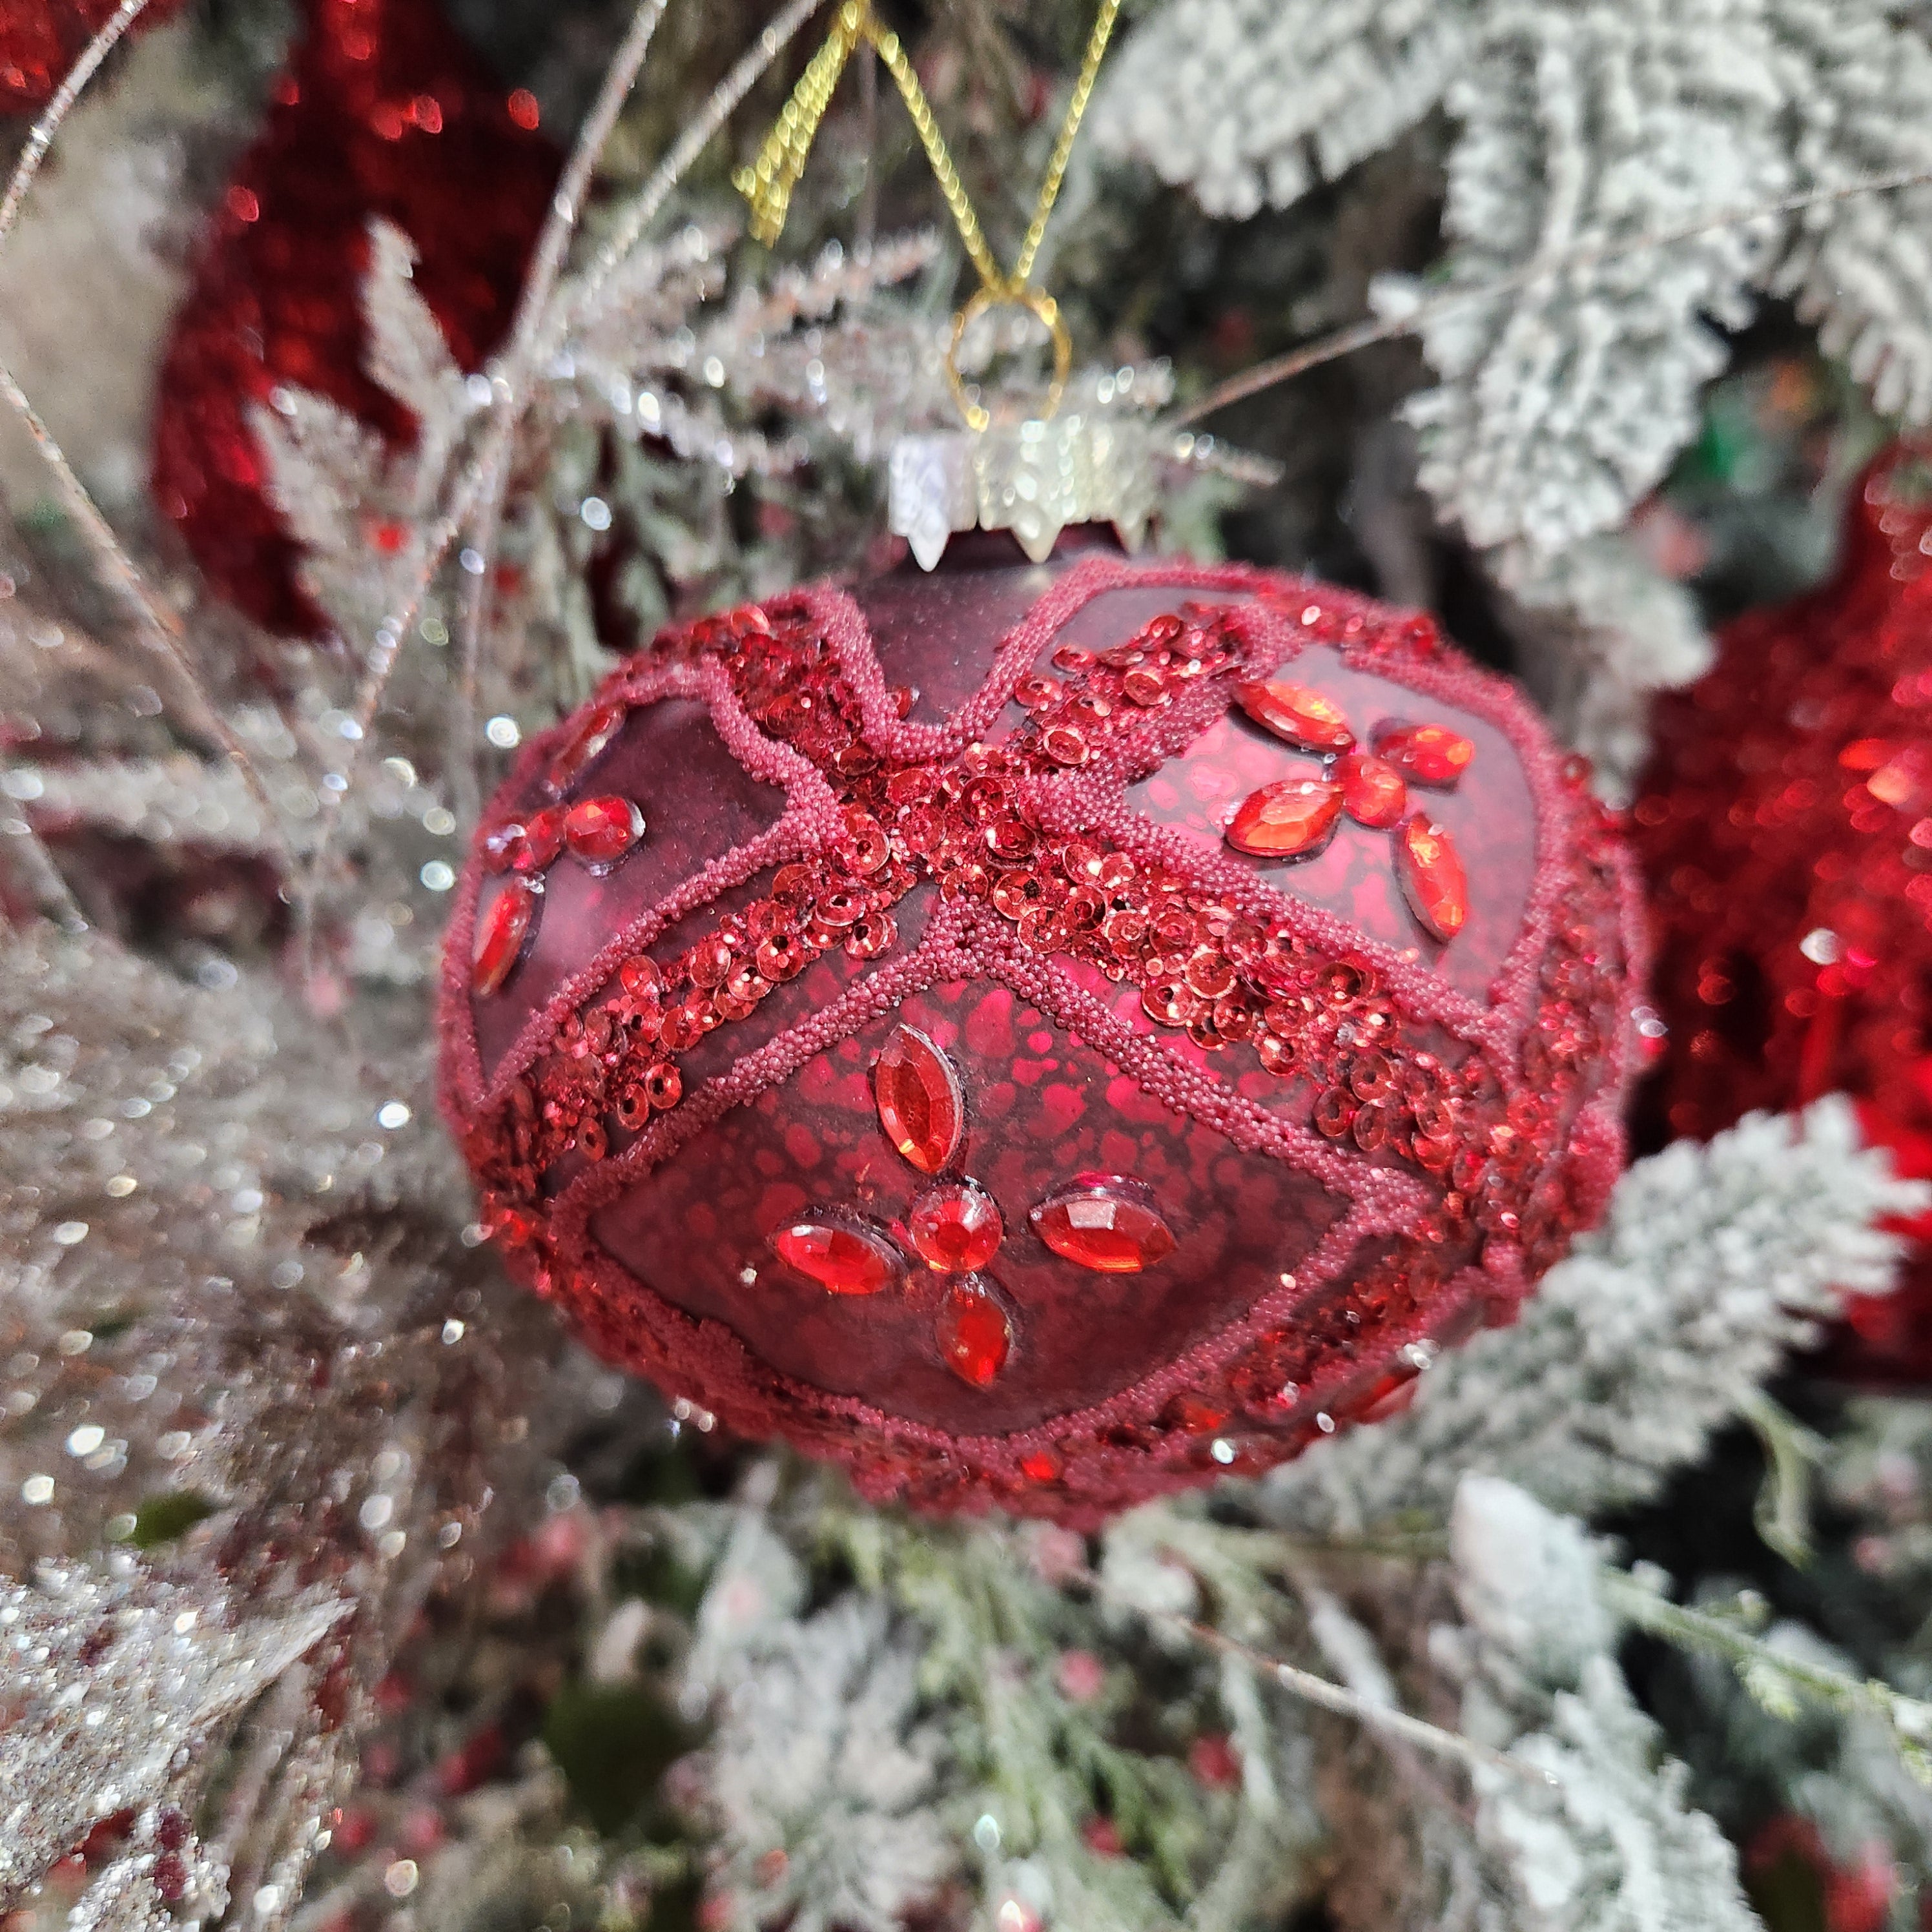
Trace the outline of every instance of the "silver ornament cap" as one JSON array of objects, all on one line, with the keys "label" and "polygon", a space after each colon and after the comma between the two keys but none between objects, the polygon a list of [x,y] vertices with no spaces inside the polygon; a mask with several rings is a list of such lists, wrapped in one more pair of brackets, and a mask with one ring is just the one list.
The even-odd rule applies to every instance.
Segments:
[{"label": "silver ornament cap", "polygon": [[1068,410],[1054,417],[901,437],[890,451],[887,519],[892,532],[905,537],[922,569],[934,568],[952,533],[975,529],[1010,531],[1032,561],[1044,561],[1066,526],[1087,522],[1109,522],[1130,552],[1139,549],[1156,502],[1158,461],[1166,438],[1147,421]]}]

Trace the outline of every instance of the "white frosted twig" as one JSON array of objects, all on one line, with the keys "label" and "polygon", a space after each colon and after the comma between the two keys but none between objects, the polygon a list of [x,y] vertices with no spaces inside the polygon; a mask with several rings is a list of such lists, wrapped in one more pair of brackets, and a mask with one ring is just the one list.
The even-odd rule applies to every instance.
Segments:
[{"label": "white frosted twig", "polygon": [[[168,662],[199,704],[204,725],[223,752],[234,763],[262,808],[293,876],[294,862],[267,788],[244,747],[224,718],[188,652],[178,617],[149,593],[141,575],[10,370],[0,364],[0,394],[20,416],[55,478],[56,489],[76,521],[110,584],[135,614],[137,633]],[[4,246],[62,124],[107,56],[148,4],[148,0],[125,0],[93,37],[34,123],[0,201],[0,248]]]},{"label": "white frosted twig", "polygon": [[54,478],[58,492],[81,531],[108,586],[129,606],[135,617],[136,633],[172,670],[191,694],[202,715],[200,723],[236,767],[261,808],[293,878],[296,862],[279,814],[252,759],[203,684],[186,644],[178,616],[151,594],[138,570],[10,369],[0,363],[0,394],[20,417]]},{"label": "white frosted twig", "polygon": [[[628,238],[621,253],[613,253],[608,244],[596,259],[604,275],[617,266],[692,163],[755,80],[766,70],[800,26],[825,0],[794,0],[785,14],[763,32],[755,47],[736,64],[662,163],[626,219]],[[353,714],[362,736],[350,741],[345,778],[351,773],[358,746],[366,742],[401,638],[413,622],[423,596],[461,531],[470,524],[482,501],[486,479],[481,456],[464,466],[452,488],[443,513],[432,527],[410,596],[378,628],[374,651]],[[314,893],[331,848],[340,792],[324,792],[324,818],[309,874],[298,896],[298,919],[306,930]],[[548,346],[586,304],[568,284],[550,300],[536,361],[541,368]],[[473,692],[476,667],[466,664],[458,673],[466,689]],[[473,710],[473,694],[460,701]]]},{"label": "white frosted twig", "polygon": [[[508,446],[528,405],[520,380],[552,356],[572,326],[590,314],[609,276],[629,256],[688,169],[748,91],[824,0],[794,0],[722,80],[628,206],[582,277],[550,297],[547,284],[542,304],[520,304],[518,366],[509,371],[510,396],[502,402],[477,465],[479,484],[471,500],[482,502],[473,529],[483,566],[466,596],[459,640],[458,727],[463,740],[458,768],[465,785],[465,818],[474,815],[474,721],[481,668],[482,622],[508,467]],[[597,137],[599,152],[609,130],[607,126]],[[622,97],[611,104],[612,119]]]},{"label": "white frosted twig", "polygon": [[576,284],[562,292],[556,320],[562,328],[580,320],[593,310],[605,282],[631,254],[691,164],[794,36],[826,0],[794,0],[762,32],[753,47],[735,64],[670,149],[596,252],[590,266]]},{"label": "white frosted twig", "polygon": [[1536,259],[1480,286],[1450,290],[1421,302],[1404,314],[1364,320],[1228,378],[1165,420],[1171,428],[1182,428],[1287,380],[1369,346],[1418,334],[1448,314],[1524,289],[1549,278],[1595,266],[1724,229],[1859,197],[1932,184],[1932,170],[1918,168],[1891,171],[1702,217],[1681,226]]},{"label": "white frosted twig", "polygon": [[499,392],[496,410],[477,460],[481,473],[481,504],[472,530],[472,544],[482,561],[466,589],[459,623],[459,674],[454,766],[460,790],[458,816],[466,824],[474,820],[478,802],[474,745],[478,672],[512,444],[527,407],[527,395],[546,314],[569,239],[576,230],[584,199],[622,107],[639,76],[668,0],[640,0],[626,35],[608,69],[552,200],[550,209],[526,274],[501,370],[506,392]]},{"label": "white frosted twig", "polygon": [[15,224],[28,190],[38,172],[58,129],[106,56],[148,4],[149,0],[122,0],[122,4],[92,40],[34,122],[16,161],[4,196],[0,198],[0,244],[3,244]]},{"label": "white frosted twig", "polygon": [[[51,854],[28,822],[21,817],[0,830],[0,864],[12,872],[40,916],[48,919],[68,934],[85,933],[89,924]],[[4,910],[0,910],[0,927],[6,923]]]},{"label": "white frosted twig", "polygon": [[1304,1700],[1435,1756],[1546,1789],[1558,1782],[1552,1773],[1432,1724],[1265,1653],[1216,1628],[1183,1612],[1139,1602],[1129,1592],[1117,1590],[1090,1568],[1072,1572],[1074,1578],[1128,1611],[1183,1633],[1220,1654],[1238,1658],[1262,1676]]}]

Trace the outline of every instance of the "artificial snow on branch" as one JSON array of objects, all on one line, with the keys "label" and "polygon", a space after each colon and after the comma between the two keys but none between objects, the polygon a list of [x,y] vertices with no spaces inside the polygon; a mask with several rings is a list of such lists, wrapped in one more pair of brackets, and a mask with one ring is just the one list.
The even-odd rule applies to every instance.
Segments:
[{"label": "artificial snow on branch", "polygon": [[1606,532],[1550,554],[1522,544],[1508,545],[1491,560],[1498,586],[1505,595],[1502,616],[1516,644],[1522,674],[1565,742],[1593,761],[1599,793],[1615,803],[1627,803],[1648,754],[1647,706],[1653,693],[1689,684],[1708,668],[1714,653],[1689,592],[1655,569],[1630,535]]},{"label": "artificial snow on branch", "polygon": [[1477,1924],[1553,1932],[1650,1932],[1676,1925],[1708,1932],[1753,1932],[1757,1924],[1738,1885],[1735,1853],[1711,1819],[1687,1802],[1688,1771],[1662,1756],[1659,1728],[1638,1707],[1615,1660],[1616,1623],[1600,1600],[1598,1562],[1582,1531],[1508,1482],[1472,1474],[1460,1484],[1450,1519],[1451,1553],[1462,1627],[1437,1626],[1429,1640],[1431,1663],[1460,1688],[1463,1727],[1547,1775],[1543,1784],[1476,1771],[1474,1832],[1493,1901]]},{"label": "artificial snow on branch", "polygon": [[[1713,326],[1741,326],[1758,290],[1793,296],[1884,409],[1922,419],[1932,407],[1932,190],[1919,187],[1775,213],[1780,199],[1932,165],[1932,137],[1921,106],[1932,89],[1932,47],[1884,0],[1466,0],[1434,8],[1399,1],[1274,9],[1240,0],[1167,0],[1132,38],[1094,110],[1096,140],[1192,189],[1210,212],[1238,216],[1297,201],[1310,186],[1397,137],[1439,103],[1456,124],[1444,219],[1450,251],[1428,293],[1471,298],[1430,307],[1420,333],[1440,385],[1408,405],[1424,434],[1422,481],[1479,547],[1521,541],[1547,552],[1615,525],[1663,474],[1695,427],[1697,392],[1726,360]],[[1544,261],[1550,271],[1504,298],[1481,299],[1486,285]],[[1421,291],[1388,287],[1384,302],[1415,304]]]},{"label": "artificial snow on branch", "polygon": [[1466,1474],[1507,1477],[1551,1508],[1587,1516],[1648,1500],[1674,1471],[1695,1458],[1789,1350],[1809,1340],[1847,1294],[1888,1288],[1899,1243],[1876,1226],[1883,1216],[1912,1211],[1926,1190],[1893,1178],[1885,1154],[1863,1148],[1851,1108],[1833,1096],[1796,1117],[1751,1115],[1706,1145],[1680,1142],[1633,1167],[1618,1184],[1606,1221],[1547,1274],[1515,1325],[1482,1335],[1429,1371],[1408,1412],[1374,1430],[1317,1447],[1261,1485],[1267,1514],[1286,1526],[1352,1532],[1416,1514],[1440,1522]]}]

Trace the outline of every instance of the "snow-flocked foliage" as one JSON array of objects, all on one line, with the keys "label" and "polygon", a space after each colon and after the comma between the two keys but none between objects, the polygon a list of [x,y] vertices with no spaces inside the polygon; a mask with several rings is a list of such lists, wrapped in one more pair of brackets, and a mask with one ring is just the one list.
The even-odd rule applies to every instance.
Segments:
[{"label": "snow-flocked foliage", "polygon": [[[1273,8],[1244,0],[1168,0],[1130,41],[1094,112],[1098,140],[1193,188],[1210,211],[1239,217],[1288,203],[1443,107],[1458,130],[1449,158],[1444,277],[1384,297],[1429,306],[1420,332],[1440,385],[1409,405],[1424,433],[1423,481],[1479,546],[1520,539],[1548,550],[1618,524],[1691,434],[1698,391],[1725,360],[1714,329],[1748,320],[1756,291],[1792,294],[1886,410],[1922,419],[1932,412],[1932,190],[1919,186],[1781,214],[1772,203],[1861,180],[1932,166],[1932,134],[1916,106],[1932,88],[1932,46],[1884,0],[1457,0],[1433,8],[1397,0]],[[1546,263],[1526,285],[1486,299],[1486,286]]]},{"label": "snow-flocked foliage", "polygon": [[1268,1514],[1285,1523],[1360,1528],[1419,1508],[1441,1518],[1466,1473],[1507,1478],[1553,1509],[1590,1516],[1644,1502],[1737,1413],[1741,1402],[1849,1292],[1882,1292],[1889,1283],[1898,1243],[1876,1224],[1922,1200],[1923,1187],[1893,1179],[1885,1155],[1863,1148],[1850,1108],[1834,1097],[1797,1117],[1752,1115],[1706,1145],[1680,1142],[1631,1168],[1618,1184],[1606,1220],[1548,1274],[1517,1324],[1480,1336],[1431,1369],[1411,1410],[1378,1430],[1323,1445],[1267,1480]]}]

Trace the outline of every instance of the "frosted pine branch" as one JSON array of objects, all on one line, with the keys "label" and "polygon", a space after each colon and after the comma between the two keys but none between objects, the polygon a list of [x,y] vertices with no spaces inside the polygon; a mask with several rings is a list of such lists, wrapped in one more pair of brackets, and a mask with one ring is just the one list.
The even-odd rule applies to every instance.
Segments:
[{"label": "frosted pine branch", "polygon": [[1396,139],[1434,106],[1462,59],[1476,5],[1456,0],[1169,0],[1123,47],[1091,112],[1089,131],[1097,148],[1146,160],[1170,183],[1189,184],[1208,212],[1238,219],[1297,200],[1319,177],[1331,177]]},{"label": "frosted pine branch", "polygon": [[[1843,358],[1881,411],[1920,422],[1932,414],[1932,188],[1920,186],[1885,195],[1826,202],[1799,215],[1768,285],[1774,292],[1792,297],[1805,319],[1817,323],[1826,352]],[[1901,10],[1881,0],[1774,0],[1771,8],[1791,74],[1787,100],[1797,186],[1828,188],[1877,174],[1932,167],[1932,128],[1924,105],[1932,96],[1932,52],[1921,26],[1899,18]]]},{"label": "frosted pine branch", "polygon": [[1577,1526],[1544,1510],[1523,1492],[1496,1479],[1471,1476],[1460,1486],[1451,1519],[1452,1558],[1464,1627],[1432,1633],[1431,1658],[1461,1686],[1464,1726],[1549,1776],[1545,1786],[1478,1771],[1474,1832],[1494,1893],[1508,1902],[1486,1922],[1548,1932],[1645,1932],[1678,1925],[1707,1932],[1754,1932],[1757,1924],[1738,1886],[1735,1854],[1712,1820],[1687,1804],[1685,1767],[1662,1759],[1658,1727],[1638,1708],[1614,1659],[1615,1624],[1600,1602],[1597,1559]]},{"label": "frosted pine branch", "polygon": [[1522,673],[1565,742],[1594,761],[1599,792],[1614,802],[1626,802],[1648,752],[1646,711],[1652,693],[1689,684],[1708,668],[1714,652],[1688,591],[1657,572],[1627,535],[1606,532],[1548,555],[1520,544],[1507,546],[1492,559],[1495,574],[1508,601],[1504,617],[1516,640]]},{"label": "frosted pine branch", "polygon": [[[1450,158],[1444,224],[1452,244],[1447,286],[1473,290],[1522,263],[1601,248],[1777,197],[1792,185],[1790,160],[1776,136],[1783,75],[1757,0],[1643,0],[1552,6],[1529,0],[1492,0],[1475,64],[1451,86],[1448,100],[1461,133]],[[1546,550],[1618,524],[1695,430],[1699,390],[1725,365],[1725,350],[1710,324],[1738,327],[1751,313],[1748,290],[1774,260],[1775,225],[1760,221],[1551,274],[1517,296],[1450,308],[1423,329],[1423,343],[1440,386],[1410,400],[1406,413],[1422,433],[1421,482],[1481,548],[1520,538]]]},{"label": "frosted pine branch", "polygon": [[1713,1822],[1686,1802],[1687,1770],[1663,1757],[1658,1729],[1637,1707],[1616,1662],[1616,1624],[1600,1599],[1599,1558],[1581,1530],[1501,1480],[1470,1476],[1455,1495],[1448,1564],[1377,1594],[1377,1618],[1406,1676],[1457,1715],[1462,1731],[1516,1761],[1520,1773],[1478,1766],[1469,1773],[1473,1802],[1427,1789],[1352,1741],[1326,1736],[1322,1774],[1339,1871],[1328,1903],[1344,1932],[1462,1924],[1492,1932],[1649,1932],[1677,1926],[1707,1932],[1756,1932],[1737,1881],[1735,1855]]},{"label": "frosted pine branch", "polygon": [[1388,1424],[1312,1450],[1262,1486],[1268,1514],[1285,1525],[1352,1531],[1415,1511],[1440,1520],[1464,1474],[1507,1476],[1551,1507],[1587,1515],[1645,1501],[1735,1414],[1739,1402],[1851,1293],[1886,1288],[1898,1244],[1874,1224],[1912,1208],[1924,1190],[1892,1179],[1884,1155],[1862,1150],[1850,1108],[1833,1097],[1795,1117],[1752,1115],[1705,1147],[1682,1142],[1633,1168],[1618,1184],[1606,1222],[1547,1275],[1514,1327],[1486,1333],[1430,1370],[1410,1412]]},{"label": "frosted pine branch", "polygon": [[[1277,9],[1240,0],[1168,0],[1130,39],[1094,111],[1100,140],[1192,190],[1210,212],[1239,217],[1298,200],[1316,181],[1387,145],[1439,100],[1456,124],[1444,220],[1450,251],[1427,293],[1471,298],[1431,308],[1418,326],[1439,384],[1407,406],[1423,435],[1422,482],[1479,548],[1522,542],[1547,553],[1616,525],[1660,479],[1695,428],[1698,392],[1727,359],[1717,329],[1742,325],[1760,290],[1791,296],[1883,410],[1921,420],[1932,406],[1932,189],[1919,187],[1776,212],[1782,199],[1932,166],[1923,104],[1932,87],[1932,47],[1884,0],[1473,0],[1430,9],[1402,2]],[[1387,284],[1379,298],[1390,314],[1416,304],[1420,290]],[[1490,301],[1480,291],[1546,262],[1549,271]]]},{"label": "frosted pine branch", "polygon": [[960,1853],[932,1802],[940,1788],[942,1742],[936,1730],[917,1721],[919,1646],[914,1630],[892,1623],[882,1602],[852,1596],[802,1622],[780,1622],[733,1659],[718,1728],[704,1760],[706,1790],[722,1814],[731,1854],[722,1894],[732,1900],[731,1927],[756,1928],[784,1914],[800,1932],[896,1932],[905,1913],[929,1898],[957,1865]]}]

